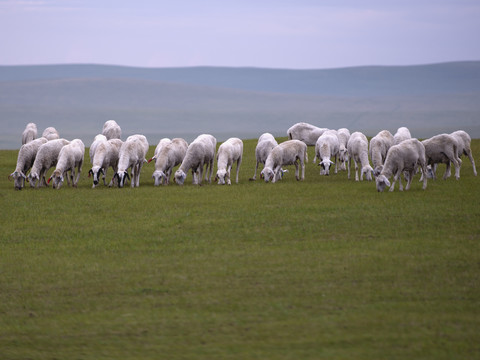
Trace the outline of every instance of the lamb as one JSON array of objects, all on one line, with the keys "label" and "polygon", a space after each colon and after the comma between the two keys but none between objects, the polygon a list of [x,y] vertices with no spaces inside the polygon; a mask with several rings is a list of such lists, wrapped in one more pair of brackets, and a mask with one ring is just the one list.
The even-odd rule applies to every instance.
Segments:
[{"label": "lamb", "polygon": [[70,143],[67,139],[56,139],[55,140],[51,140],[45,143],[39,147],[37,154],[28,178],[31,187],[46,186],[47,184],[45,177],[46,172],[52,167],[57,164],[59,154],[62,148],[66,145]]},{"label": "lamb", "polygon": [[[305,162],[308,162],[307,146],[305,143],[299,140],[288,140],[274,147],[267,158],[264,168],[261,173],[261,177],[267,182],[271,180],[273,184],[280,179],[282,173],[281,168],[284,165],[290,165],[294,164],[296,168],[295,175],[297,180],[304,180]],[[299,162],[302,169],[301,178],[299,178]]]},{"label": "lamb", "polygon": [[379,175],[381,171],[382,166],[386,158],[389,148],[393,145],[394,141],[394,136],[387,130],[382,130],[375,136],[370,140],[369,149],[369,153],[372,163],[374,170],[374,175],[375,177]]},{"label": "lamb", "polygon": [[201,185],[204,165],[207,165],[205,170],[206,174],[205,178],[210,184],[213,171],[213,165],[215,157],[216,145],[216,139],[212,135],[206,134],[202,134],[197,137],[188,147],[184,158],[179,168],[174,174],[175,182],[179,185],[183,185],[187,175],[188,170],[192,169],[193,180],[193,184]]},{"label": "lamb", "polygon": [[47,139],[48,141],[53,140],[60,139],[60,137],[58,131],[53,127],[47,127],[44,131],[42,135],[42,137],[48,138]]},{"label": "lamb", "polygon": [[[409,190],[414,174],[419,165],[423,176],[423,189],[425,190],[427,186],[426,165],[425,147],[418,139],[412,138],[404,141],[397,145],[393,145],[389,150],[383,166],[381,166],[381,172],[376,178],[376,190],[382,193],[386,186],[390,187],[390,191],[394,191],[395,182],[399,180],[399,190],[403,191],[401,176],[402,172],[408,172],[407,183],[405,190]],[[390,185],[389,179],[393,174],[393,183]]]},{"label": "lamb", "polygon": [[39,148],[48,141],[45,137],[41,137],[21,146],[18,154],[16,167],[14,172],[9,175],[9,179],[13,177],[14,181],[14,186],[16,190],[21,190],[25,185],[26,173],[31,168],[33,164]]},{"label": "lamb", "polygon": [[144,162],[146,162],[145,157],[149,147],[146,137],[143,135],[136,134],[128,137],[126,141],[121,146],[119,152],[119,158],[117,170],[113,178],[118,181],[118,185],[121,189],[125,184],[127,178],[131,179],[127,171],[130,167],[132,172],[131,187],[139,187],[140,172]]},{"label": "lamb", "polygon": [[[92,160],[92,167],[89,172],[89,177],[93,175],[93,183],[92,188],[95,188],[98,184],[100,180],[100,174],[102,174],[103,184],[106,185],[106,181],[105,180],[107,171],[109,167],[112,167],[114,174],[117,172],[119,157],[119,152],[121,147],[124,142],[119,139],[112,139],[99,142],[96,147]],[[113,184],[114,180],[113,177],[109,184],[110,188]]]},{"label": "lamb", "polygon": [[103,127],[102,134],[106,136],[107,140],[114,139],[114,138],[119,139],[121,139],[121,136],[122,132],[120,127],[115,120],[109,120],[104,123]]},{"label": "lamb", "polygon": [[[319,175],[329,175],[329,170],[331,165],[335,163],[335,173],[337,173],[337,158],[339,151],[340,146],[336,131],[328,130],[323,133],[318,139],[315,146],[315,156],[321,159],[318,165],[322,168]],[[336,162],[330,161],[333,156]]]},{"label": "lamb", "polygon": [[341,128],[337,130],[337,135],[339,142],[339,154],[338,159],[341,164],[340,169],[341,170],[346,170],[346,162],[348,158],[347,145],[348,141],[350,137],[350,133],[348,129],[344,128]]},{"label": "lamb", "polygon": [[[459,147],[457,141],[453,136],[446,134],[441,134],[422,141],[422,142],[425,147],[427,165],[434,166],[439,163],[446,163],[446,170],[443,177],[444,181],[450,174],[451,162],[455,165],[455,176],[457,180],[460,178],[460,168],[462,161],[458,156],[459,152],[458,149]],[[433,179],[437,179],[434,171],[431,172]]]},{"label": "lamb", "polygon": [[259,137],[255,151],[256,162],[256,166],[254,176],[249,180],[255,181],[258,168],[260,163],[264,164],[268,156],[273,148],[278,145],[278,144],[273,135],[269,133],[264,133]]},{"label": "lamb", "polygon": [[393,145],[396,145],[405,140],[412,138],[410,132],[408,128],[404,127],[401,127],[397,129],[397,131],[393,137]]},{"label": "lamb", "polygon": [[217,172],[215,180],[216,182],[218,179],[218,184],[222,185],[226,184],[231,185],[231,181],[230,176],[232,166],[236,161],[236,183],[238,183],[239,169],[242,161],[243,151],[243,142],[238,138],[230,138],[220,145],[218,150],[217,157]]},{"label": "lamb", "polygon": [[28,123],[26,126],[26,127],[22,134],[22,145],[24,145],[36,139],[37,137],[37,127],[35,123]]},{"label": "lamb", "polygon": [[349,157],[348,162],[348,179],[350,179],[350,175],[351,161],[353,158],[355,165],[355,181],[359,181],[358,172],[358,164],[360,161],[361,167],[361,171],[360,180],[363,181],[363,176],[365,175],[367,180],[370,181],[372,180],[373,168],[370,166],[368,156],[368,141],[366,137],[363,133],[359,132],[354,132],[350,137],[347,145],[347,149]]},{"label": "lamb", "polygon": [[188,147],[188,143],[184,139],[180,138],[173,138],[170,143],[162,147],[159,153],[155,156],[155,170],[153,173],[152,177],[154,180],[154,186],[159,186],[160,184],[167,185],[169,184],[173,168],[179,164],[181,164],[185,157]]},{"label": "lamb", "polygon": [[324,128],[320,128],[305,122],[301,122],[294,125],[287,130],[288,139],[292,140],[296,139],[297,140],[303,141],[306,145],[311,146],[315,146],[316,142],[321,135],[328,129]]},{"label": "lamb", "polygon": [[[49,179],[48,183],[53,179],[53,189],[60,189],[64,180],[64,176],[67,176],[67,172],[70,171],[70,177],[72,181],[72,186],[77,187],[81,172],[84,159],[85,147],[83,142],[79,139],[74,139],[68,145],[63,146],[59,154],[56,168]],[[77,168],[78,172],[76,176],[75,172],[75,168]]]},{"label": "lamb", "polygon": [[473,156],[472,157],[471,144],[471,138],[468,133],[462,130],[459,130],[449,134],[456,139],[458,147],[457,150],[458,152],[457,157],[459,158],[463,155],[464,155],[468,156],[473,168],[474,175],[477,176],[477,173]]}]

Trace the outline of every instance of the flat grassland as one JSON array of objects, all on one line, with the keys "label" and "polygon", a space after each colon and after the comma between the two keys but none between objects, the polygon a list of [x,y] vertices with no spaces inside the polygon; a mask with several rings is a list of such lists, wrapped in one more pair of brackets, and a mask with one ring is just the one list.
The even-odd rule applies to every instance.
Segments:
[{"label": "flat grassland", "polygon": [[[15,168],[17,151],[0,151],[1,238],[0,243],[0,359],[317,359],[321,358],[364,359],[480,359],[480,177],[474,177],[470,162],[464,156],[460,179],[441,180],[445,166],[439,166],[439,180],[429,182],[424,192],[417,176],[409,192],[377,193],[374,182],[348,180],[346,172],[320,177],[318,166],[312,163],[314,149],[310,147],[305,182],[296,182],[292,166],[282,181],[276,184],[248,180],[254,173],[256,140],[246,140],[239,184],[192,186],[190,173],[184,186],[153,187],[153,164],[143,166],[140,188],[90,188],[88,149],[79,188],[14,190],[7,177]],[[479,167],[480,140],[473,140],[472,147]]]}]

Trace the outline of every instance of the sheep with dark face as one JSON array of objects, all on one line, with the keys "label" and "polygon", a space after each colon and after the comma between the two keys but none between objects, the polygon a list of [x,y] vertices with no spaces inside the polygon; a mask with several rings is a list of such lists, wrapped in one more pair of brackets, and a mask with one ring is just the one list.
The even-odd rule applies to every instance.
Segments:
[{"label": "sheep with dark face", "polygon": [[[390,191],[394,191],[395,182],[399,180],[399,190],[403,192],[403,188],[401,180],[401,174],[404,172],[408,173],[407,180],[407,184],[405,190],[409,190],[415,172],[418,166],[420,167],[423,177],[423,189],[425,190],[427,186],[426,165],[425,147],[421,142],[414,138],[405,140],[397,145],[393,145],[389,150],[383,166],[381,166],[381,172],[376,178],[376,185],[377,191],[382,192],[384,191],[385,187],[390,186]],[[390,185],[389,178],[393,176],[393,183]]]},{"label": "sheep with dark face", "polygon": [[48,140],[43,137],[41,137],[21,146],[18,154],[16,167],[14,172],[9,175],[9,179],[12,178],[14,179],[14,186],[16,190],[21,190],[25,185],[26,176],[27,172],[31,169],[36,157],[38,151],[41,145],[45,144]]},{"label": "sheep with dark face", "polygon": [[[119,152],[122,145],[123,141],[119,139],[111,139],[98,142],[95,149],[92,160],[92,167],[89,172],[89,177],[93,175],[93,183],[92,188],[94,188],[99,184],[101,174],[103,180],[103,184],[106,185],[106,174],[110,166],[115,174],[117,170],[119,158]],[[113,185],[114,179],[113,177],[109,184],[109,188]]]},{"label": "sheep with dark face", "polygon": [[[282,175],[282,166],[289,165],[295,165],[296,169],[295,175],[297,180],[304,180],[305,164],[308,160],[307,145],[303,142],[299,140],[288,140],[274,147],[267,158],[264,168],[261,173],[261,177],[267,182],[271,181],[273,184],[280,179]],[[299,164],[302,170],[301,177],[299,175]]]},{"label": "sheep with dark face", "polygon": [[347,149],[349,157],[348,162],[348,177],[350,180],[350,171],[352,159],[355,164],[355,180],[359,182],[358,169],[358,163],[362,164],[361,165],[361,171],[360,180],[363,181],[363,177],[365,174],[366,180],[370,181],[372,180],[373,168],[370,166],[368,156],[368,141],[365,135],[359,132],[354,132],[350,137],[347,145]]},{"label": "sheep with dark face", "polygon": [[369,149],[370,158],[371,158],[374,171],[374,176],[378,176],[381,172],[381,168],[386,158],[389,148],[393,145],[394,141],[394,136],[387,130],[382,130],[375,136],[370,140]]},{"label": "sheep with dark face", "polygon": [[202,134],[197,137],[188,147],[184,158],[179,168],[175,173],[175,182],[179,185],[183,185],[186,179],[187,173],[190,169],[192,170],[193,182],[194,185],[202,185],[203,170],[205,165],[205,180],[211,183],[211,178],[213,171],[213,166],[215,158],[216,146],[216,139],[212,135],[206,134]]},{"label": "sheep with dark face", "polygon": [[45,143],[39,147],[36,157],[28,177],[29,182],[31,187],[46,186],[47,184],[45,176],[47,171],[52,167],[57,164],[59,154],[61,150],[65,145],[69,144],[69,141],[65,139],[54,139],[56,140],[51,140]]},{"label": "sheep with dark face", "polygon": [[[56,168],[47,182],[53,181],[53,189],[60,189],[68,172],[70,172],[70,178],[72,181],[72,186],[77,187],[81,172],[84,159],[85,147],[83,142],[79,139],[74,139],[68,144],[62,147],[59,154]],[[75,173],[75,169],[77,169],[77,174]]]},{"label": "sheep with dark face", "polygon": [[36,139],[37,137],[37,127],[35,123],[28,123],[26,126],[26,127],[22,134],[22,145],[26,144]]},{"label": "sheep with dark face", "polygon": [[113,177],[118,181],[119,188],[123,188],[127,179],[131,179],[128,173],[128,169],[131,169],[132,174],[131,183],[131,187],[139,187],[140,173],[144,162],[146,162],[145,157],[148,151],[149,146],[146,137],[143,135],[138,134],[128,137],[127,139],[121,146],[119,152],[119,158],[117,171]]},{"label": "sheep with dark face", "polygon": [[217,155],[217,172],[215,180],[220,185],[224,185],[226,184],[231,185],[231,178],[230,180],[231,169],[234,163],[236,163],[236,183],[238,183],[239,169],[242,161],[243,151],[243,142],[238,138],[229,138],[228,140],[222,143],[219,147]]},{"label": "sheep with dark face", "polygon": [[152,175],[154,182],[154,186],[165,185],[169,184],[173,168],[178,165],[181,164],[187,152],[188,144],[183,138],[174,138],[168,143],[163,145],[153,158],[155,161],[155,170]]}]

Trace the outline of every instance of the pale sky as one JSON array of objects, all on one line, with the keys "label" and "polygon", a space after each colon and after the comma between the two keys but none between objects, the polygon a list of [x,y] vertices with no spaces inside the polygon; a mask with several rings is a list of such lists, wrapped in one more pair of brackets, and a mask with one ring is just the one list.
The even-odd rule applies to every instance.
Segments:
[{"label": "pale sky", "polygon": [[0,0],[0,65],[91,63],[148,67],[210,66],[287,68],[296,69],[332,68],[366,65],[411,65],[463,60],[480,60],[480,0],[243,0],[239,1],[219,0],[176,1],[140,0]]}]

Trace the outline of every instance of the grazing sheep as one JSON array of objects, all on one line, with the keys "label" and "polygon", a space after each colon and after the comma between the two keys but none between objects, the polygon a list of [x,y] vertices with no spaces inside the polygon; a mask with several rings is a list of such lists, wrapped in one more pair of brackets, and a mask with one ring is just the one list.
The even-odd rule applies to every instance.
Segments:
[{"label": "grazing sheep", "polygon": [[[395,182],[399,180],[399,190],[403,191],[401,176],[402,172],[408,172],[407,183],[405,190],[409,190],[414,174],[419,165],[423,176],[423,189],[425,190],[427,186],[426,165],[425,147],[421,142],[414,138],[403,141],[397,145],[390,147],[383,166],[381,166],[381,172],[376,178],[376,190],[382,193],[386,186],[390,187],[390,191],[394,191]],[[393,181],[391,185],[388,179],[392,176],[393,174]]]},{"label": "grazing sheep", "polygon": [[46,139],[50,141],[53,140],[60,139],[60,137],[58,131],[53,127],[47,127],[44,131],[42,135],[42,137],[48,138]]},{"label": "grazing sheep", "polygon": [[173,138],[170,143],[162,147],[158,154],[154,155],[155,161],[155,170],[153,173],[152,177],[154,180],[154,186],[159,186],[160,184],[167,185],[170,183],[171,174],[174,167],[182,163],[185,157],[188,147],[188,143],[184,139],[180,138]]},{"label": "grazing sheep", "polygon": [[89,151],[89,155],[90,161],[93,165],[93,160],[96,149],[99,143],[107,141],[107,139],[103,134],[99,134],[95,136],[94,140],[91,145]]},{"label": "grazing sheep", "polygon": [[337,130],[337,135],[339,142],[339,154],[338,159],[341,164],[340,169],[341,170],[346,170],[346,162],[348,158],[347,145],[348,141],[350,137],[350,133],[348,129],[344,128],[341,128]]},{"label": "grazing sheep", "polygon": [[305,122],[301,122],[294,125],[287,130],[287,135],[290,140],[298,140],[302,141],[309,146],[315,146],[316,142],[321,135],[328,129],[324,128],[320,128]]},{"label": "grazing sheep", "polygon": [[188,147],[184,158],[179,168],[174,174],[175,182],[179,185],[183,185],[187,175],[188,170],[192,169],[193,180],[193,184],[197,185],[201,185],[202,182],[203,170],[204,165],[206,165],[205,174],[206,172],[205,180],[211,183],[211,178],[213,171],[213,166],[215,157],[216,145],[216,139],[212,135],[202,134],[197,137]]},{"label": "grazing sheep", "polygon": [[255,150],[256,164],[254,176],[250,180],[255,182],[258,168],[259,164],[264,164],[268,156],[273,148],[278,145],[278,144],[273,135],[269,133],[263,133],[259,138]]},{"label": "grazing sheep", "polygon": [[457,149],[458,153],[456,157],[461,158],[462,154],[468,156],[473,168],[474,175],[477,176],[477,172],[473,156],[472,157],[471,144],[471,138],[468,133],[462,130],[458,130],[450,134],[452,136],[456,139],[458,147]]},{"label": "grazing sheep", "polygon": [[373,168],[370,166],[368,156],[368,141],[366,137],[363,133],[359,132],[354,132],[350,137],[347,145],[347,149],[349,157],[348,162],[348,179],[350,179],[350,175],[351,161],[353,158],[355,165],[355,180],[359,182],[358,171],[358,163],[362,164],[361,165],[361,171],[360,180],[363,181],[363,176],[366,175],[366,180],[370,181],[372,180]]},{"label": "grazing sheep", "polygon": [[[304,180],[305,164],[308,160],[307,145],[303,142],[299,140],[288,140],[274,147],[267,158],[264,168],[261,173],[261,177],[267,182],[271,180],[273,184],[280,179],[282,172],[281,167],[285,165],[295,165],[296,169],[295,174],[297,180]],[[302,169],[301,179],[299,176],[299,162]]]},{"label": "grazing sheep", "polygon": [[[446,134],[441,134],[422,141],[422,142],[425,147],[427,165],[434,166],[439,163],[446,163],[446,170],[443,179],[446,180],[450,173],[451,162],[455,165],[455,176],[457,180],[460,178],[460,168],[462,161],[458,156],[458,147],[457,141],[453,136]],[[431,174],[434,180],[437,176],[433,170]]]},{"label": "grazing sheep", "polygon": [[127,171],[130,167],[132,172],[131,187],[139,187],[140,172],[144,162],[146,162],[145,157],[149,147],[148,142],[145,136],[136,134],[128,137],[126,141],[121,146],[119,152],[119,158],[117,171],[113,177],[118,181],[118,185],[121,189],[125,184],[127,178],[130,179],[129,175]]},{"label": "grazing sheep", "polygon": [[217,157],[217,172],[216,176],[215,181],[218,181],[218,184],[222,185],[226,184],[231,185],[231,181],[230,177],[232,165],[236,162],[236,183],[238,183],[239,169],[242,161],[243,151],[243,142],[238,138],[230,138],[220,145],[218,150]]},{"label": "grazing sheep", "polygon": [[66,145],[70,143],[67,139],[56,139],[55,140],[51,140],[45,143],[39,147],[37,154],[28,178],[31,187],[46,186],[47,184],[45,177],[46,173],[49,169],[57,164],[59,154],[62,148]]},{"label": "grazing sheep", "polygon": [[18,154],[16,167],[14,172],[9,175],[9,180],[12,176],[14,180],[14,186],[16,190],[21,190],[25,185],[26,173],[32,166],[35,160],[38,151],[41,145],[45,144],[48,140],[43,137],[41,137],[21,146]]},{"label": "grazing sheep", "polygon": [[163,148],[164,147],[172,142],[172,140],[168,138],[162,138],[157,145],[155,150],[154,152],[154,156],[148,160],[148,164],[149,163],[152,161],[157,159],[158,155]]},{"label": "grazing sheep", "polygon": [[[72,186],[77,187],[81,172],[84,159],[85,147],[83,142],[79,139],[74,139],[68,145],[63,146],[59,154],[56,168],[49,179],[48,183],[53,179],[53,189],[60,189],[64,180],[64,176],[68,176],[66,172],[70,171],[70,177],[72,181]],[[75,172],[75,168],[77,168],[78,172],[76,176]]]},{"label": "grazing sheep", "polygon": [[374,176],[378,176],[381,172],[381,168],[386,158],[389,148],[394,144],[394,138],[392,134],[387,130],[382,130],[375,136],[370,140],[369,149],[369,154],[372,161],[374,172]]},{"label": "grazing sheep", "polygon": [[102,134],[106,136],[107,140],[114,139],[114,138],[119,139],[121,139],[121,136],[122,132],[120,127],[116,122],[115,120],[109,120],[104,123],[103,127]]},{"label": "grazing sheep", "polygon": [[[97,144],[92,160],[92,167],[89,172],[89,177],[93,175],[93,183],[92,188],[95,188],[98,184],[100,180],[100,174],[102,174],[103,184],[106,185],[106,174],[109,167],[113,169],[114,175],[117,171],[119,156],[119,152],[121,147],[123,143],[120,139],[111,139],[107,141],[102,141]],[[113,185],[114,179],[113,177],[109,184],[109,188]]]},{"label": "grazing sheep", "polygon": [[396,145],[405,140],[412,138],[410,132],[408,128],[404,127],[401,127],[397,129],[397,131],[393,137],[393,144]]},{"label": "grazing sheep", "polygon": [[22,145],[29,143],[31,141],[35,140],[37,137],[37,127],[35,123],[28,123],[26,126],[26,127],[22,134]]},{"label": "grazing sheep", "polygon": [[[316,143],[315,148],[316,158],[320,158],[319,166],[321,167],[320,175],[329,175],[329,170],[331,165],[335,164],[335,173],[337,173],[337,158],[339,151],[340,146],[336,131],[328,130],[323,133],[318,139]],[[330,161],[333,156],[336,162]]]}]

